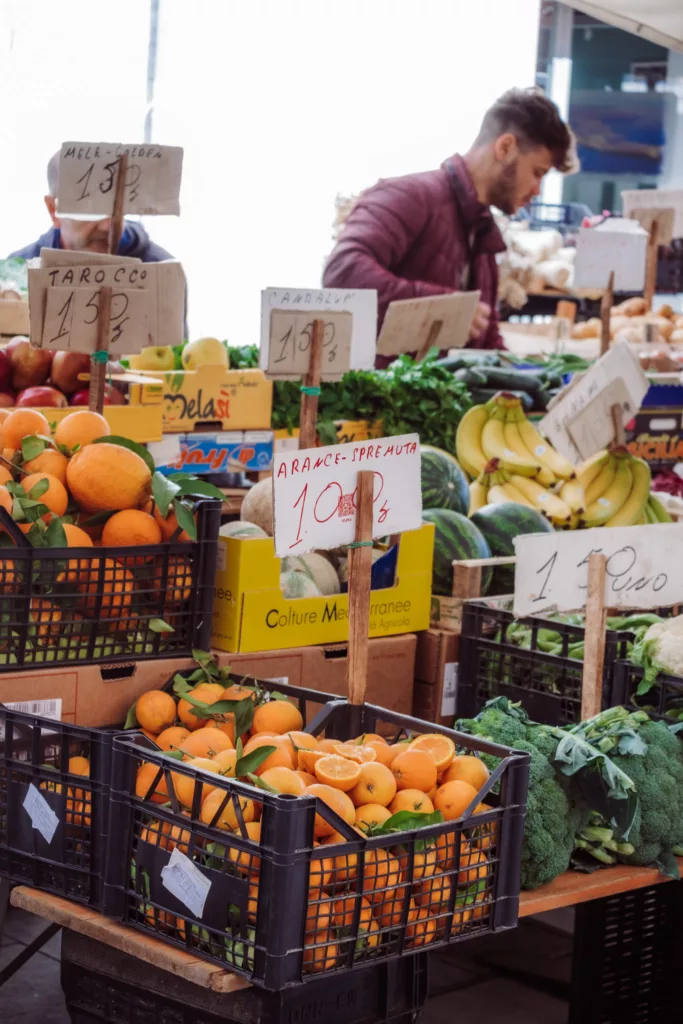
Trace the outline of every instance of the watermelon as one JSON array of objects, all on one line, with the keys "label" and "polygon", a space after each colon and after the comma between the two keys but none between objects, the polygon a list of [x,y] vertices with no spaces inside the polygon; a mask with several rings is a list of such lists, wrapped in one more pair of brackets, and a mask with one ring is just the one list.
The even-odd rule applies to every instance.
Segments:
[{"label": "watermelon", "polygon": [[426,509],[442,508],[467,515],[469,508],[469,486],[467,478],[456,459],[447,452],[428,446],[421,446],[421,478],[422,506]]},{"label": "watermelon", "polygon": [[[456,560],[491,558],[491,550],[482,533],[472,521],[460,513],[447,509],[429,509],[423,512],[423,521],[435,524],[434,555],[432,582],[433,594],[447,596],[452,594],[453,573],[452,562]],[[482,573],[482,593],[486,593],[492,574],[490,569],[485,569]]]},{"label": "watermelon", "polygon": [[[515,556],[514,538],[522,534],[553,532],[553,527],[545,517],[535,510],[513,502],[505,502],[485,506],[471,516],[471,520],[478,528],[488,543],[494,557]],[[510,594],[514,591],[514,566],[499,566],[494,569],[493,580],[489,592]]]}]

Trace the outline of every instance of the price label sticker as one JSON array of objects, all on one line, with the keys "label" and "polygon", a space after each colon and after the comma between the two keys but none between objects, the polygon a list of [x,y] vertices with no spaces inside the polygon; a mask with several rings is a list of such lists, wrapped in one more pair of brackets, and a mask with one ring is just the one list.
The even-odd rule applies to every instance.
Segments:
[{"label": "price label sticker", "polygon": [[183,150],[179,147],[106,143],[64,142],[60,152],[57,210],[60,216],[83,217],[92,218],[99,214],[103,219],[112,215],[119,156],[128,155],[128,164],[124,194],[124,213],[141,215],[180,214],[179,195],[182,172]]},{"label": "price label sticker", "polygon": [[321,380],[339,380],[348,369],[370,369],[374,367],[377,318],[377,292],[373,290],[343,289],[302,289],[268,288],[261,293],[261,327],[260,366],[270,378],[299,380],[309,371],[313,321],[317,319],[324,323],[321,365]]},{"label": "price label sticker", "polygon": [[683,525],[665,523],[640,526],[589,529],[584,531],[526,535],[515,538],[516,568],[515,572],[514,615],[521,616],[550,611],[568,612],[583,608],[586,602],[587,590],[588,558],[592,552],[606,555],[605,605],[610,608],[647,609],[669,606],[683,601]]},{"label": "price label sticker", "polygon": [[187,907],[195,918],[201,919],[203,914],[206,901],[212,883],[196,866],[190,859],[175,847],[168,864],[161,871],[162,883],[175,897]]},{"label": "price label sticker", "polygon": [[23,806],[30,818],[32,826],[49,845],[52,841],[59,824],[59,819],[39,790],[31,783],[28,787],[26,796],[23,802]]},{"label": "price label sticker", "polygon": [[275,550],[279,557],[307,552],[313,549],[328,549],[353,542],[355,535],[357,477],[360,470],[370,470],[374,472],[372,537],[379,537],[419,528],[421,524],[420,448],[418,434],[411,434],[299,451],[295,453],[286,452],[275,454],[273,475],[274,525]]}]

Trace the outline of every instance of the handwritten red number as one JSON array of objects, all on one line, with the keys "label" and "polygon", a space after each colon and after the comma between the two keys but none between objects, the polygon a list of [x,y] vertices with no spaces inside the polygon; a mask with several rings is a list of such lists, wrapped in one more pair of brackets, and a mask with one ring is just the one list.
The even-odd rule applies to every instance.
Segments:
[{"label": "handwritten red number", "polygon": [[[330,520],[335,514],[338,508],[343,495],[342,489],[339,483],[335,481],[329,484],[322,490],[317,499],[314,508],[314,516],[317,522],[324,523]],[[337,487],[339,493],[337,500],[329,514],[322,518],[318,516],[318,505],[321,500],[329,489],[334,487]]]},{"label": "handwritten red number", "polygon": [[301,502],[301,510],[296,538],[295,542],[290,547],[290,549],[301,543],[301,535],[302,523],[305,506],[308,487],[306,483],[303,489],[297,500],[294,504],[293,508],[296,508]]},{"label": "handwritten red number", "polygon": [[388,506],[386,500],[382,506],[379,513],[378,518],[378,523],[383,524],[390,510]]}]

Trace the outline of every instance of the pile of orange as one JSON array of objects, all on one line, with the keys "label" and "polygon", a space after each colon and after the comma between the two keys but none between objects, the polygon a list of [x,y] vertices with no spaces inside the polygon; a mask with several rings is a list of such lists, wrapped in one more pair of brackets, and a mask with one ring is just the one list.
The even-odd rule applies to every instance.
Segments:
[{"label": "pile of orange", "polygon": [[[477,756],[458,755],[451,739],[440,734],[426,734],[390,744],[379,734],[368,734],[343,742],[304,733],[301,712],[289,700],[273,699],[258,703],[264,696],[245,687],[200,683],[191,694],[209,706],[219,700],[256,700],[252,725],[235,750],[234,714],[198,720],[189,701],[175,702],[170,694],[153,690],[137,700],[137,722],[162,750],[181,752],[184,761],[205,772],[254,783],[254,797],[239,796],[242,824],[233,799],[221,788],[197,779],[146,761],[138,769],[135,794],[142,799],[166,805],[171,786],[186,818],[196,814],[203,824],[241,835],[254,845],[253,853],[227,848],[238,872],[250,878],[249,924],[254,926],[258,899],[261,802],[258,789],[295,796],[314,796],[362,838],[379,834],[387,821],[401,811],[413,816],[439,811],[445,822],[456,822],[470,807],[475,814],[491,809],[476,799],[490,772]],[[419,818],[406,824],[390,825],[385,845],[366,848],[361,883],[357,852],[345,853],[341,822],[328,819],[320,808],[313,825],[314,842],[325,854],[311,860],[304,960],[306,971],[334,967],[344,953],[358,902],[361,948],[371,950],[405,922],[407,947],[428,944],[444,937],[449,916],[452,932],[490,912],[492,857],[497,825],[468,826],[467,835],[456,829],[426,840],[414,840]],[[176,844],[186,853],[190,832],[176,827],[176,836],[152,816],[144,838],[170,849]],[[264,756],[245,779],[239,759],[262,749]],[[413,832],[402,843],[400,828]]]},{"label": "pile of orange", "polygon": [[[39,544],[46,528],[57,520],[62,523],[67,546],[81,549],[156,546],[175,537],[188,541],[188,534],[180,532],[174,511],[164,519],[151,498],[152,473],[141,455],[120,444],[100,440],[112,434],[104,416],[82,409],[68,414],[55,427],[53,434],[46,416],[34,408],[0,409],[0,506],[8,512],[33,544]],[[107,621],[119,632],[144,630],[139,615],[131,613],[138,597],[143,603],[153,601],[158,609],[162,597],[176,605],[189,599],[192,588],[192,568],[188,558],[172,555],[168,572],[164,577],[157,565],[159,560],[132,555],[120,558],[72,558],[56,582],[62,585],[56,592],[76,603],[76,613],[83,618],[93,617],[99,606],[98,619]],[[20,508],[22,498],[40,501],[39,522],[28,521]],[[19,577],[5,560],[0,590],[8,594]],[[46,614],[52,607],[52,623],[60,622],[59,604],[46,600]],[[42,443],[46,446],[40,454],[26,460],[24,454]],[[111,513],[106,522],[88,523],[98,513]],[[56,640],[51,634],[42,638],[50,644]],[[104,595],[100,604],[95,598],[102,590]]]}]

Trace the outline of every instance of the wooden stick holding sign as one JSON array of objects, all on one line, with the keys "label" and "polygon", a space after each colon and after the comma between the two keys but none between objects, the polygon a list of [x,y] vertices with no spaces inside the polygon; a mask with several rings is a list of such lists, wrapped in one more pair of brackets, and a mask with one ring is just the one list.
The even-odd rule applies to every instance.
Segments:
[{"label": "wooden stick holding sign", "polygon": [[348,699],[351,704],[362,704],[365,700],[368,664],[368,643],[370,611],[372,556],[373,500],[374,476],[373,471],[360,471],[357,476],[355,541],[350,545],[348,585],[349,605],[348,679]]},{"label": "wooden stick holding sign", "polygon": [[424,343],[416,355],[416,362],[421,362],[425,359],[432,347],[436,345],[443,326],[443,320],[437,319],[432,322],[430,326],[428,335]]},{"label": "wooden stick holding sign", "polygon": [[660,236],[660,227],[659,220],[656,216],[652,221],[649,232],[646,253],[645,281],[644,296],[647,311],[651,311],[653,302],[656,285],[659,240]]},{"label": "wooden stick holding sign", "polygon": [[613,270],[610,274],[607,287],[603,293],[601,300],[600,310],[601,330],[600,356],[605,355],[609,349],[611,340],[611,312],[614,300],[614,274]]},{"label": "wooden stick holding sign", "polygon": [[614,441],[612,447],[623,447],[626,443],[626,439],[623,418],[623,411],[621,405],[616,403],[611,406],[611,414],[614,431]]},{"label": "wooden stick holding sign", "polygon": [[582,682],[581,720],[586,720],[598,714],[602,707],[602,687],[605,647],[606,609],[604,599],[607,560],[605,555],[592,552],[588,558],[588,585],[585,612],[585,624],[584,664]]},{"label": "wooden stick holding sign", "polygon": [[[91,369],[89,395],[89,409],[102,414],[103,410],[108,358],[112,291],[111,287],[102,286],[99,293],[99,311],[97,347],[91,358]],[[118,158],[112,215],[109,226],[108,249],[110,255],[117,254],[123,227],[124,194],[128,164],[128,156],[124,154]]]},{"label": "wooden stick holding sign", "polygon": [[320,390],[322,349],[325,327],[324,321],[316,319],[312,322],[310,352],[310,360],[308,373],[304,376],[301,388],[299,450],[315,447],[317,433],[317,415]]}]

